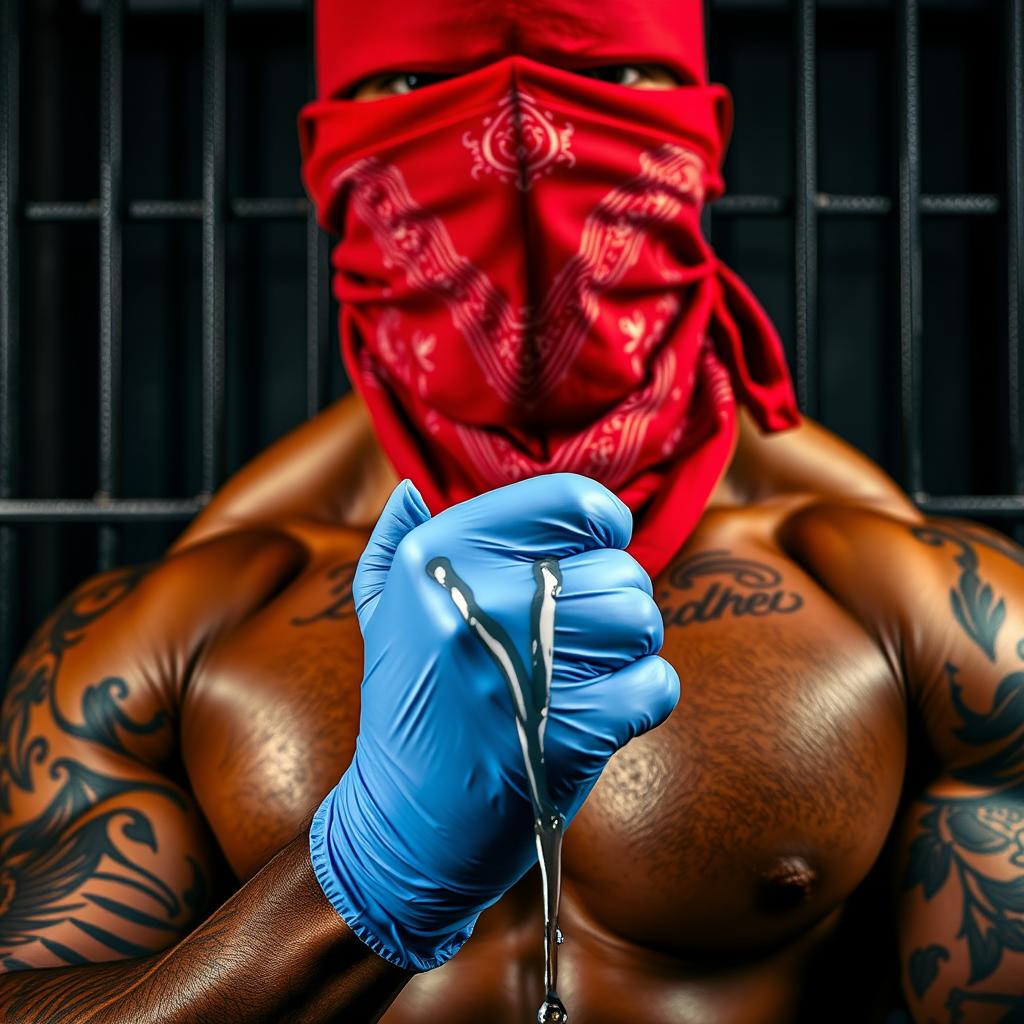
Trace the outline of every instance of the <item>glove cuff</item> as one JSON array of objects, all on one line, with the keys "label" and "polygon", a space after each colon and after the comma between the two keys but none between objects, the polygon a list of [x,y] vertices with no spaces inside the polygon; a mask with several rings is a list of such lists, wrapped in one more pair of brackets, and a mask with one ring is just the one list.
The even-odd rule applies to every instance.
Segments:
[{"label": "glove cuff", "polygon": [[439,966],[453,957],[472,934],[479,912],[452,921],[450,916],[436,923],[430,919],[444,918],[443,894],[433,893],[424,879],[413,877],[401,862],[388,864],[389,843],[358,811],[361,801],[351,777],[355,763],[324,800],[312,820],[309,835],[311,865],[324,895],[357,938],[383,959],[407,970],[426,971]]}]

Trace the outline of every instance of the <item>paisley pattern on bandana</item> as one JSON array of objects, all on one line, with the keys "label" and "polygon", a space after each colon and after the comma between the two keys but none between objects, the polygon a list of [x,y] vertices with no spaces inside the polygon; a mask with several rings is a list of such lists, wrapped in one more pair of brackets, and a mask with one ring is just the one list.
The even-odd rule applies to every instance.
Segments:
[{"label": "paisley pattern on bandana", "polygon": [[702,205],[720,194],[725,93],[712,85],[639,93],[514,56],[410,94],[376,102],[320,101],[307,107],[301,122],[306,180],[323,224],[343,236],[333,256],[345,363],[364,396],[382,444],[399,474],[411,477],[434,512],[491,488],[542,473],[572,471],[595,478],[615,490],[635,514],[633,553],[653,575],[668,562],[695,524],[730,455],[741,401],[765,431],[783,429],[799,422],[782,348],[769,320],[739,280],[721,265],[699,231]]}]

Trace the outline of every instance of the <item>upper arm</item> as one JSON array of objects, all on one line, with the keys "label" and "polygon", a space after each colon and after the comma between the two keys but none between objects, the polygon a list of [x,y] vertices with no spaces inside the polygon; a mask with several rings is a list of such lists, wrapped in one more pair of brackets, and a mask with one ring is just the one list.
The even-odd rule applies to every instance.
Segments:
[{"label": "upper arm", "polygon": [[77,589],[38,630],[12,672],[0,717],[0,970],[117,959],[162,949],[184,934],[210,908],[213,848],[208,828],[183,782],[178,733],[179,712],[194,664],[216,638],[242,622],[304,564],[305,551],[291,539],[269,531],[249,531],[195,545],[149,569],[123,569],[97,577]]},{"label": "upper arm", "polygon": [[0,966],[5,969],[64,965],[141,955],[164,947],[186,932],[207,908],[210,873],[209,847],[202,822],[187,792],[167,776],[175,754],[175,712],[173,695],[152,657],[152,616],[139,598],[144,571],[133,569],[110,572],[84,584],[40,627],[12,672],[0,718]]},{"label": "upper arm", "polygon": [[999,535],[970,523],[929,523],[914,532],[915,541],[929,547],[945,572],[933,581],[932,608],[908,646],[914,695],[931,744],[939,758],[940,772],[915,799],[904,824],[905,871],[903,876],[902,939],[908,999],[923,1015],[948,1010],[951,1020],[1017,1020],[1024,1014],[1024,552]]},{"label": "upper arm", "polygon": [[[1024,552],[1001,535],[972,523],[939,520],[913,522],[838,512],[816,542],[837,555],[827,570],[832,585],[843,591],[903,677],[912,709],[927,743],[920,755],[930,761],[898,827],[901,856],[900,964],[909,1005],[918,1020],[995,1021],[1024,1019]],[[921,773],[922,765],[910,765],[909,778]]]}]

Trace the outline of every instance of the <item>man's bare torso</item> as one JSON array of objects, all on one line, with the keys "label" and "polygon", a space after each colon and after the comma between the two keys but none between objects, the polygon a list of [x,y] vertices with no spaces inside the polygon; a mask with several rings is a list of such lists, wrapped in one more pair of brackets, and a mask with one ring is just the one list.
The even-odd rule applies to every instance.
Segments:
[{"label": "man's bare torso", "polygon": [[[616,754],[573,825],[565,842],[560,990],[576,1024],[699,1022],[755,1024],[821,1017],[806,1001],[842,928],[849,898],[880,858],[899,806],[906,756],[907,698],[898,662],[877,627],[900,612],[873,605],[871,578],[837,578],[836,544],[846,537],[869,546],[873,530],[905,529],[920,519],[910,504],[872,464],[811,423],[772,440],[756,436],[747,423],[731,466],[697,529],[654,587],[666,624],[664,655],[678,670],[684,695],[669,722]],[[123,751],[191,791],[199,810],[184,829],[213,865],[220,849],[236,878],[247,879],[303,827],[311,811],[342,773],[355,750],[363,653],[350,593],[351,573],[391,482],[359,405],[351,400],[247,469],[188,531],[151,586],[168,617],[157,634],[119,640],[102,674],[147,681],[120,702],[121,714],[140,728],[118,732]],[[443,1020],[517,1024],[531,1018],[542,997],[541,899],[535,871],[482,916],[473,937],[453,962],[411,981],[382,1020],[390,1024]],[[864,986],[828,1018],[865,1020]],[[884,924],[873,953],[889,948]]]},{"label": "man's bare torso", "polygon": [[[654,587],[667,624],[664,655],[679,670],[685,698],[667,724],[615,756],[567,836],[564,857],[562,987],[577,1022],[678,1021],[684,1004],[688,1019],[749,1024],[789,1019],[803,989],[809,954],[838,921],[837,912],[880,855],[897,805],[903,773],[905,704],[900,681],[868,633],[819,582],[806,535],[829,511],[809,494],[777,492],[765,481],[766,499],[733,506],[725,493]],[[251,611],[215,639],[192,671],[181,716],[184,760],[195,794],[234,870],[244,878],[290,838],[348,763],[357,735],[361,644],[348,586],[366,534],[295,519],[280,526],[278,567]],[[411,982],[384,1020],[396,1023],[428,1020],[518,1022],[529,1019],[541,994],[541,901],[535,872],[482,917],[472,940],[451,964]],[[871,486],[850,466],[851,497]]]}]

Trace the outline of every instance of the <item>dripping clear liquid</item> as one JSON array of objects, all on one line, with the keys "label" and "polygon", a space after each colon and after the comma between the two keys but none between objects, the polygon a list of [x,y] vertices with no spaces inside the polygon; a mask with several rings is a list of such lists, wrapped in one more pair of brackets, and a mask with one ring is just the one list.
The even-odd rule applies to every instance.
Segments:
[{"label": "dripping clear liquid", "polygon": [[544,907],[544,949],[545,959],[544,982],[546,997],[537,1014],[538,1024],[566,1024],[568,1015],[557,994],[557,971],[558,947],[563,939],[558,927],[562,841],[564,833],[564,820],[559,813],[535,820],[539,867],[541,873]]},{"label": "dripping clear liquid", "polygon": [[549,795],[544,758],[544,735],[548,717],[553,670],[555,609],[563,580],[557,558],[543,558],[533,564],[536,589],[531,611],[531,664],[529,670],[520,661],[509,638],[477,603],[471,590],[455,571],[447,558],[437,556],[426,565],[427,574],[448,591],[463,618],[503,674],[515,709],[515,722],[521,748],[533,812],[538,859],[542,879],[544,911],[545,987],[546,997],[536,1016],[540,1024],[566,1024],[569,1017],[557,994],[557,948],[562,940],[558,925],[561,873],[561,853],[565,822]]}]

